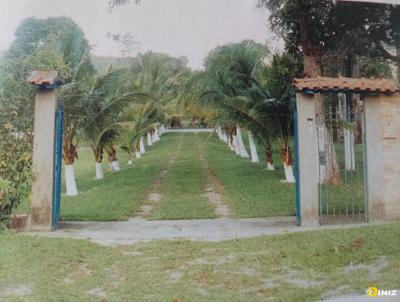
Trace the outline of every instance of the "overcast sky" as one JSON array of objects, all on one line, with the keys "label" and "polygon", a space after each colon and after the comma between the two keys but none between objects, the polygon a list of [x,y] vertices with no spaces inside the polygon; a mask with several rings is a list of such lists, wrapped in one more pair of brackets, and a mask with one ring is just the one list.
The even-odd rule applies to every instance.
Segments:
[{"label": "overcast sky", "polygon": [[14,32],[22,20],[30,16],[35,16],[41,18],[52,16],[69,16],[80,25],[93,48],[94,54],[119,56],[122,47],[107,37],[107,33],[120,34],[130,33],[137,43],[136,52],[144,52],[149,50],[167,53],[174,56],[186,56],[191,67],[200,68],[207,53],[216,46],[230,42],[237,42],[246,39],[251,39],[264,44],[268,39],[271,49],[279,49],[279,45],[270,32],[267,25],[267,10],[256,8],[256,0],[142,0],[139,6],[133,4],[117,9],[110,13],[107,8],[108,0],[14,0],[10,1],[0,0],[0,50],[6,50],[12,41]]}]

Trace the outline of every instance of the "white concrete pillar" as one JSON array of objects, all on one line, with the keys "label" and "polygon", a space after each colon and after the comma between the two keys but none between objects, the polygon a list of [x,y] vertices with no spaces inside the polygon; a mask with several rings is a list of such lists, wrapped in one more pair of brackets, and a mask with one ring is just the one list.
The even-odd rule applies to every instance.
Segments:
[{"label": "white concrete pillar", "polygon": [[55,90],[38,90],[35,99],[34,122],[33,164],[32,169],[33,178],[32,187],[31,218],[31,226],[32,230],[42,230],[46,231],[51,230],[52,226],[53,177],[54,161],[54,148],[55,126],[55,114],[58,107],[57,96]]},{"label": "white concrete pillar", "polygon": [[299,136],[298,140],[299,163],[300,199],[301,225],[303,226],[319,224],[319,209],[318,186],[319,179],[318,174],[318,151],[316,117],[316,103],[317,98],[312,95],[305,95],[299,92],[296,97],[297,101],[298,121],[298,132]]}]

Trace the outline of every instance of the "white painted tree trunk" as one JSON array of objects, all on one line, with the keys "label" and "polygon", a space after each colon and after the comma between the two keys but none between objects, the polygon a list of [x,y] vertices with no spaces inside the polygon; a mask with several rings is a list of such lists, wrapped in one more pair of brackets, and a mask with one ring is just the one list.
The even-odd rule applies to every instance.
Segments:
[{"label": "white painted tree trunk", "polygon": [[240,147],[238,142],[237,135],[233,135],[233,145],[235,153],[240,156],[241,155],[240,152]]},{"label": "white painted tree trunk", "polygon": [[248,131],[249,142],[251,154],[251,161],[255,163],[259,163],[259,159],[256,146],[253,135],[251,131]]},{"label": "white painted tree trunk", "polygon": [[216,132],[220,140],[222,140],[222,130],[220,126],[218,126],[216,130]]},{"label": "white painted tree trunk", "polygon": [[231,151],[235,151],[234,146],[234,136],[231,142],[231,139],[228,139],[228,145]]},{"label": "white painted tree trunk", "polygon": [[160,128],[161,132],[161,134],[165,134],[165,129],[166,131],[165,126],[163,123]]},{"label": "white painted tree trunk", "polygon": [[111,164],[112,170],[117,172],[121,170],[120,168],[119,161],[112,161]]},{"label": "white painted tree trunk", "polygon": [[353,171],[355,170],[355,152],[354,143],[355,139],[353,130],[345,129],[344,131],[344,135],[345,155],[345,166],[346,170]]},{"label": "white painted tree trunk", "polygon": [[[355,138],[354,137],[354,130],[345,128],[344,131],[344,137],[345,159],[345,169],[348,170],[355,170],[355,163],[354,142]],[[343,121],[348,122],[350,121],[349,110],[348,105],[349,101],[346,95],[342,93],[340,94],[339,95],[339,108],[341,112],[341,117]]]},{"label": "white painted tree trunk", "polygon": [[289,183],[295,183],[295,179],[293,171],[293,169],[292,165],[287,165],[285,162],[284,164],[284,168],[286,180]]},{"label": "white painted tree trunk", "polygon": [[239,148],[240,156],[244,158],[249,158],[249,155],[246,149],[244,144],[242,135],[241,130],[242,129],[238,126],[236,127],[237,135],[237,139]]},{"label": "white painted tree trunk", "polygon": [[141,136],[139,144],[140,152],[140,153],[145,154],[146,151],[145,150],[144,138],[142,137]]},{"label": "white painted tree trunk", "polygon": [[66,195],[69,196],[77,196],[79,193],[77,187],[74,171],[74,169],[73,165],[65,165],[65,175],[66,191]]},{"label": "white painted tree trunk", "polygon": [[141,153],[138,151],[136,151],[135,156],[136,154],[136,159],[140,159],[141,157]]},{"label": "white painted tree trunk", "polygon": [[155,128],[155,130],[154,134],[155,140],[156,142],[160,140],[158,129],[159,128]]},{"label": "white painted tree trunk", "polygon": [[102,179],[104,178],[104,174],[103,167],[102,163],[97,163],[96,161],[96,178],[94,179]]},{"label": "white painted tree trunk", "polygon": [[223,142],[228,143],[228,137],[225,131],[223,129],[222,132],[222,138]]},{"label": "white painted tree trunk", "polygon": [[132,165],[133,163],[131,159],[128,160],[128,165]]},{"label": "white painted tree trunk", "polygon": [[267,165],[267,166],[266,170],[269,171],[275,171],[275,169],[274,164],[272,164],[268,162]]},{"label": "white painted tree trunk", "polygon": [[152,140],[152,136],[150,132],[148,132],[147,135],[147,142],[148,146],[152,146],[153,145]]}]

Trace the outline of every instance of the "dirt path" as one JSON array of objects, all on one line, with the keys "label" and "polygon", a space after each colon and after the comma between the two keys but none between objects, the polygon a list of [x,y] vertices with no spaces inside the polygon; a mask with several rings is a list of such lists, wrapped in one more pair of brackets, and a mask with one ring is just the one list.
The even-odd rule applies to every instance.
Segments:
[{"label": "dirt path", "polygon": [[213,170],[208,163],[204,156],[205,151],[204,150],[204,146],[200,139],[197,136],[197,140],[199,155],[199,159],[202,163],[202,167],[204,168],[207,178],[203,196],[206,197],[215,209],[215,213],[217,217],[222,218],[227,218],[231,217],[231,212],[228,206],[223,202],[223,198],[224,186]]},{"label": "dirt path", "polygon": [[165,169],[161,169],[157,175],[156,179],[152,186],[148,195],[147,199],[137,212],[134,218],[149,218],[154,208],[160,201],[162,196],[161,193],[165,178],[167,174],[169,169],[176,164],[176,160],[177,154],[180,150],[182,143],[182,136],[180,136],[179,139],[176,150],[169,159],[167,167]]}]

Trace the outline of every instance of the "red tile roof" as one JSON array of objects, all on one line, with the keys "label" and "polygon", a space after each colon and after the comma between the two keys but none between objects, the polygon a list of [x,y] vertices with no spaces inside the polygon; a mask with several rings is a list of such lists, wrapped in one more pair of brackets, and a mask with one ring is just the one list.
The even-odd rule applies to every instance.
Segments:
[{"label": "red tile roof", "polygon": [[309,78],[295,79],[293,84],[297,91],[301,91],[310,90],[315,92],[334,91],[353,91],[357,92],[378,93],[392,93],[399,92],[400,89],[397,85],[394,80],[386,79],[345,78],[345,77],[334,78],[324,77],[319,77],[315,78]]},{"label": "red tile roof", "polygon": [[31,84],[40,86],[47,85],[55,85],[62,84],[62,82],[58,75],[58,71],[33,71],[27,81]]}]

